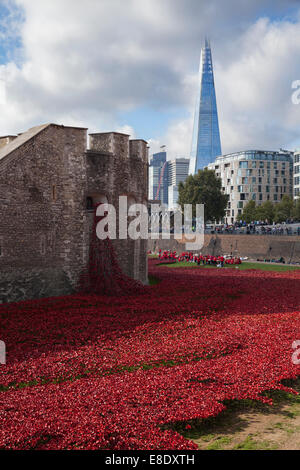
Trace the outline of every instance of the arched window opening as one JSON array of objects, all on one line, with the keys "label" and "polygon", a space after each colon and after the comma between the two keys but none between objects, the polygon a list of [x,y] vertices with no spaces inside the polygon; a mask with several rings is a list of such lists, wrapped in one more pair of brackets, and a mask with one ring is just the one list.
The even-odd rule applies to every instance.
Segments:
[{"label": "arched window opening", "polygon": [[107,198],[104,194],[98,193],[90,193],[86,198],[86,210],[91,211],[93,211],[95,206],[101,203],[103,204],[107,204],[108,203],[108,199]]}]

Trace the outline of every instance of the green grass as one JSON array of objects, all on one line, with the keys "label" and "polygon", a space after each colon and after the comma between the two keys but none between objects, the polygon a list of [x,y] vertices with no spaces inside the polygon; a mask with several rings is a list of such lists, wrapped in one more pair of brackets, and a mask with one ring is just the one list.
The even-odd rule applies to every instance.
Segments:
[{"label": "green grass", "polygon": [[[259,434],[251,434],[241,442],[234,444],[232,441],[237,438],[239,432],[244,430],[246,423],[245,418],[240,418],[240,413],[258,413],[267,414],[280,413],[283,419],[283,422],[278,421],[266,430],[270,432],[274,432],[279,429],[289,434],[293,434],[300,431],[297,426],[292,426],[292,420],[298,416],[300,401],[300,396],[283,390],[270,390],[262,393],[262,395],[273,399],[273,407],[260,401],[248,399],[244,400],[226,400],[223,402],[226,407],[223,411],[215,416],[204,419],[196,419],[183,422],[177,422],[166,425],[162,428],[175,430],[186,438],[196,441],[200,449],[213,450],[220,450],[224,447],[236,450],[275,450],[277,447],[276,443],[265,440],[259,438]],[[281,382],[288,387],[292,387],[296,391],[300,392],[300,377],[296,379],[284,380]],[[287,404],[288,408],[283,409]]]},{"label": "green grass", "polygon": [[[300,266],[293,266],[273,264],[268,264],[252,262],[248,262],[246,261],[239,265],[224,265],[224,268],[229,269],[249,270],[251,269],[267,271],[274,271],[279,272],[292,271],[300,269]],[[158,266],[166,266],[172,268],[183,268],[212,269],[222,269],[215,266],[209,265],[202,265],[198,266],[196,263],[182,262],[175,263],[159,263]]]},{"label": "green grass", "polygon": [[211,443],[206,447],[206,450],[222,450],[224,449],[224,445],[227,445],[231,443],[232,439],[233,438],[225,437],[218,437]]},{"label": "green grass", "polygon": [[149,275],[148,278],[150,287],[151,286],[156,285],[160,283],[161,282],[160,279],[152,275]]},{"label": "green grass", "polygon": [[261,440],[257,441],[252,438],[252,436],[248,436],[244,441],[236,445],[233,449],[236,450],[276,450],[278,446],[268,441],[265,441]]}]

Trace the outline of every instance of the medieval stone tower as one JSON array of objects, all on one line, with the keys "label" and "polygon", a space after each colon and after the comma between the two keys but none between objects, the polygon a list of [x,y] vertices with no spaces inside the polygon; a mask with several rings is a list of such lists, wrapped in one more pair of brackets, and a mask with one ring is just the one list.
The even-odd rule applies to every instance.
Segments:
[{"label": "medieval stone tower", "polygon": [[[130,140],[128,135],[117,133],[97,133],[89,136],[89,149],[87,149],[87,129],[51,124],[47,124],[33,128],[18,136],[0,137],[0,302],[17,301],[24,299],[68,294],[74,290],[80,274],[86,265],[88,260],[91,227],[93,215],[92,205],[101,202],[112,203],[118,211],[118,197],[126,194],[130,203],[147,203],[147,175],[148,153],[147,143],[143,140]],[[125,274],[144,283],[147,283],[147,240],[120,240],[113,241],[120,267]]]}]

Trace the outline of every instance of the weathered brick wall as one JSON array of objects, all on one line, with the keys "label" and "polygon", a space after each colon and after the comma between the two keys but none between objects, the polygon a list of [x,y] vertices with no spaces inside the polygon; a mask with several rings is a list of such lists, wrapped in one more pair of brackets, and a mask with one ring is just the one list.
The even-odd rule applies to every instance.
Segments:
[{"label": "weathered brick wall", "polygon": [[[138,141],[132,146],[137,149],[136,154],[131,156],[129,152],[129,137],[121,134],[97,134],[97,138],[92,137],[91,142],[94,152],[86,152],[87,129],[50,125],[0,161],[0,301],[12,301],[42,296],[59,295],[71,292],[88,260],[91,224],[93,215],[86,210],[86,196],[104,194],[110,203],[116,204],[118,194],[130,194],[139,202],[147,197],[147,180],[145,180],[147,161],[146,142]],[[147,282],[146,253],[147,245],[142,241],[133,242],[125,240],[115,243],[120,265],[124,272],[137,279]],[[111,153],[104,154],[103,149],[107,147]],[[98,147],[96,152],[93,142],[97,142]]]},{"label": "weathered brick wall", "polygon": [[[79,223],[83,213],[83,206],[78,213],[79,200],[82,207],[83,189],[75,183],[82,177],[87,130],[51,125],[11,153],[0,161],[0,193],[1,203],[0,212],[1,222],[0,231],[1,249],[0,266],[1,270],[0,281],[0,290],[3,301],[17,300],[38,295],[36,279],[48,281],[49,287],[40,289],[40,295],[69,292],[70,285],[76,276],[76,260],[80,259],[82,267],[82,238],[80,234],[82,227]],[[65,278],[65,289],[61,286]],[[76,231],[77,237],[73,239]]]},{"label": "weathered brick wall", "polygon": [[[300,237],[296,236],[275,236],[253,235],[207,235],[205,237],[204,247],[200,250],[195,251],[207,254],[232,254],[238,256],[246,256],[252,259],[277,258],[284,257],[287,263],[291,260],[300,262]],[[159,252],[159,249],[166,250],[170,249],[175,250],[179,253],[185,249],[185,244],[176,240],[172,236],[171,240],[148,240],[148,250]]]},{"label": "weathered brick wall", "polygon": [[[87,155],[87,196],[93,196],[97,202],[97,192],[116,208],[117,220],[119,219],[119,196],[127,196],[128,200],[128,206],[132,203],[143,203],[147,202],[147,164],[148,160],[147,143],[142,140],[137,140],[129,141],[129,135],[113,133],[108,133],[104,134],[94,134],[90,136],[90,149]],[[119,240],[117,231],[117,238],[113,243],[120,265],[125,273],[129,276],[147,283],[147,265],[146,260],[147,242],[140,240]]]}]

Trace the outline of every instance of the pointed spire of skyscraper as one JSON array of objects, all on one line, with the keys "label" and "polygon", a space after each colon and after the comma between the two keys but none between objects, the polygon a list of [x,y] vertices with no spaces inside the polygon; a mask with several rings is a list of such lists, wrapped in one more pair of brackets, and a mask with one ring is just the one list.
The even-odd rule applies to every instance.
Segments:
[{"label": "pointed spire of skyscraper", "polygon": [[189,173],[194,175],[198,170],[203,168],[213,161],[215,157],[221,155],[221,146],[218,119],[214,79],[210,41],[205,37],[205,44],[201,51],[199,77],[199,86],[197,96],[194,121],[194,125]]}]

